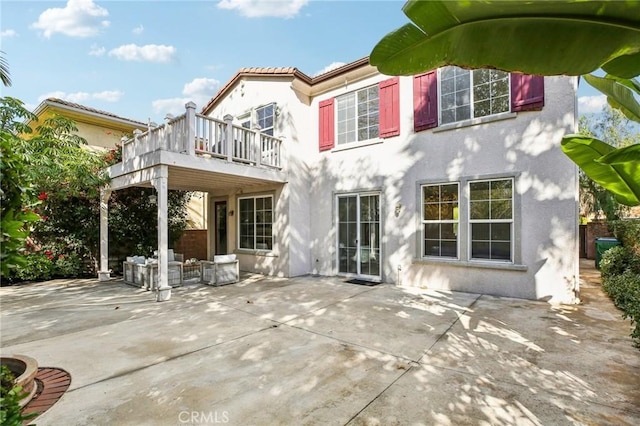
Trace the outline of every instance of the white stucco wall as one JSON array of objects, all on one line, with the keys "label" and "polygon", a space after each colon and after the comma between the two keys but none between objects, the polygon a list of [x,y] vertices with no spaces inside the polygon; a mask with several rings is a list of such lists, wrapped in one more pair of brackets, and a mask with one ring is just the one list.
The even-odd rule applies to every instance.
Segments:
[{"label": "white stucco wall", "polygon": [[[291,89],[291,80],[265,77],[258,80],[244,80],[238,83],[223,100],[208,115],[221,119],[227,114],[237,117],[243,115],[251,109],[274,102],[278,105],[274,136],[283,139],[284,170],[288,172],[288,183],[279,187],[270,186],[246,188],[242,189],[243,195],[259,194],[265,191],[273,191],[277,192],[274,228],[274,250],[270,253],[252,253],[236,249],[237,217],[230,217],[228,225],[229,232],[228,239],[229,247],[235,250],[240,260],[240,266],[242,270],[269,274],[279,276],[295,276],[309,273],[311,269],[311,260],[308,245],[310,238],[310,213],[311,205],[309,196],[310,176],[307,160],[309,140],[309,125],[307,100]],[[226,194],[230,208],[236,209],[237,205],[235,196],[239,189]],[[221,194],[211,194],[212,198]]]},{"label": "white stucco wall", "polygon": [[[383,280],[403,285],[557,301],[573,301],[577,276],[577,167],[559,150],[561,135],[575,130],[575,78],[557,77],[545,78],[545,106],[541,112],[522,112],[504,120],[449,130],[434,129],[415,133],[413,129],[413,90],[411,77],[404,77],[400,79],[401,119],[401,135],[352,149],[340,149],[318,154],[313,168],[312,193],[313,206],[311,216],[313,257],[319,259],[320,274],[333,275],[337,273],[336,256],[335,194],[341,192],[379,190],[382,196],[383,237],[382,256],[384,260]],[[456,181],[462,178],[481,178],[495,176],[514,176],[518,200],[516,204],[516,267],[491,262],[426,260],[420,258],[420,228],[419,183]],[[313,127],[317,129],[317,110],[319,101],[376,83],[389,77],[379,76],[341,87],[313,100],[311,108],[316,114]],[[400,214],[396,218],[395,207],[401,205]]]},{"label": "white stucco wall", "polygon": [[[239,82],[209,115],[220,118],[229,113],[236,117],[251,109],[274,101],[279,106],[275,135],[284,139],[288,183],[282,186],[243,188],[242,194],[274,192],[278,209],[274,225],[274,251],[268,254],[238,251],[242,269],[282,276],[308,274],[337,275],[335,195],[350,192],[379,191],[381,196],[382,238],[382,281],[401,285],[572,303],[576,297],[578,255],[577,168],[559,149],[562,135],[576,130],[576,78],[550,77],[545,79],[545,105],[543,110],[510,114],[502,120],[453,129],[438,128],[417,133],[413,131],[413,86],[411,77],[400,78],[400,108],[401,134],[396,137],[374,140],[360,146],[337,147],[331,151],[320,153],[318,149],[318,105],[320,101],[377,83],[390,77],[377,75],[358,81],[341,78],[338,86],[311,99],[294,91],[289,80],[262,78]],[[447,182],[489,177],[513,177],[515,182],[514,264],[421,258],[420,183]],[[227,198],[230,209],[237,209],[236,197],[240,188],[209,196]],[[229,247],[235,248],[237,217],[229,219]],[[465,229],[459,234],[465,238]]]}]

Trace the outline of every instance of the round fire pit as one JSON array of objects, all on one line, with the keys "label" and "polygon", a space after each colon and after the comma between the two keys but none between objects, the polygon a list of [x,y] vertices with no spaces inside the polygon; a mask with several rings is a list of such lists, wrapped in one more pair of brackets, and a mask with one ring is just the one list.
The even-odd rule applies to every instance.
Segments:
[{"label": "round fire pit", "polygon": [[36,392],[37,387],[34,379],[38,371],[38,365],[36,359],[23,355],[14,355],[10,356],[4,356],[0,357],[0,365],[6,365],[15,377],[15,384],[22,387],[23,392],[28,393],[25,397],[21,399],[19,403],[20,407],[24,407],[33,397]]}]

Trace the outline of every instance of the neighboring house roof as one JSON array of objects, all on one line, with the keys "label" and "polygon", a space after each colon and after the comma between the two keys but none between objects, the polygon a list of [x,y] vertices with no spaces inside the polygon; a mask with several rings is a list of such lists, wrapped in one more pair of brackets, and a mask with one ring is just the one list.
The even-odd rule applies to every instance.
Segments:
[{"label": "neighboring house roof", "polygon": [[326,90],[331,86],[336,84],[338,78],[354,71],[360,69],[364,72],[358,78],[370,75],[377,71],[375,68],[369,65],[369,57],[365,57],[352,62],[318,75],[311,77],[294,67],[257,67],[241,68],[217,93],[202,109],[202,114],[208,114],[216,105],[240,80],[247,78],[280,78],[293,79],[295,88],[309,96],[313,96]]},{"label": "neighboring house roof", "polygon": [[41,102],[33,112],[40,117],[48,110],[59,113],[77,121],[88,122],[96,124],[106,124],[110,126],[116,126],[121,129],[126,130],[137,128],[147,128],[147,123],[122,117],[115,114],[56,98],[48,98]]}]

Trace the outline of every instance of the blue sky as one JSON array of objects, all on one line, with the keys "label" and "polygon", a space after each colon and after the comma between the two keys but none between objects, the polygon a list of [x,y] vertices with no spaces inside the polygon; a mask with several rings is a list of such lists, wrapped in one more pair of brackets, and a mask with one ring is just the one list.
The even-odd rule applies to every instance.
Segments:
[{"label": "blue sky", "polygon": [[[338,64],[347,63],[368,55],[376,43],[387,33],[409,21],[400,10],[405,1],[238,0],[162,1],[71,0],[65,1],[2,1],[0,5],[0,47],[8,61],[13,85],[2,89],[2,95],[19,98],[32,110],[46,97],[56,97],[138,120],[161,122],[166,113],[180,114],[190,99],[200,108],[242,67],[292,66],[311,76]],[[586,84],[581,83],[579,93],[580,112],[599,112],[605,99]]]}]

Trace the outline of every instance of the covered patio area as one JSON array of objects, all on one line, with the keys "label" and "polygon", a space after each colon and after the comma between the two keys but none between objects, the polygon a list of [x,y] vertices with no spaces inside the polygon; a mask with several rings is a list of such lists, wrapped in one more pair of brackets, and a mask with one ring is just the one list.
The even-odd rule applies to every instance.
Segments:
[{"label": "covered patio area", "polygon": [[285,155],[281,140],[260,132],[259,128],[249,129],[233,124],[233,117],[226,115],[223,121],[195,113],[196,105],[191,102],[186,105],[186,113],[176,118],[168,116],[165,124],[158,126],[150,125],[146,132],[136,131],[131,139],[123,140],[122,151],[122,161],[110,167],[108,171],[111,180],[110,185],[102,190],[100,210],[100,261],[99,280],[104,281],[111,279],[108,264],[109,242],[108,202],[112,191],[134,186],[154,188],[156,192],[158,245],[157,254],[157,301],[170,300],[172,287],[169,283],[168,190],[199,191],[209,193],[220,191],[244,191],[267,185],[284,185],[288,179],[285,170]]}]

